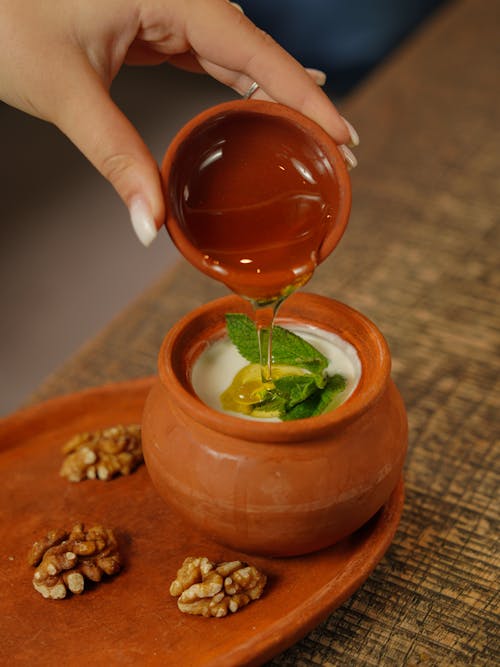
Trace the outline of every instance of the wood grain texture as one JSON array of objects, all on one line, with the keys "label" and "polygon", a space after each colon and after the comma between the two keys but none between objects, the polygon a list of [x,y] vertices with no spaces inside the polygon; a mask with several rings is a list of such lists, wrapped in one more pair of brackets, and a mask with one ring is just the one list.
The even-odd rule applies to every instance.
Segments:
[{"label": "wood grain texture", "polygon": [[[410,423],[410,448],[406,469],[407,500],[402,522],[390,551],[363,588],[310,635],[270,663],[279,667],[314,665],[478,665],[487,667],[500,664],[498,632],[499,600],[498,502],[499,490],[499,324],[498,307],[500,228],[500,134],[499,129],[500,3],[489,0],[466,0],[449,4],[349,99],[342,111],[359,131],[363,142],[357,151],[360,165],[353,175],[353,210],[347,235],[332,257],[320,267],[307,289],[342,300],[369,316],[387,336],[393,355],[393,376],[406,401]],[[89,386],[154,373],[157,350],[165,333],[178,317],[226,291],[182,263],[45,383],[33,400]]]}]

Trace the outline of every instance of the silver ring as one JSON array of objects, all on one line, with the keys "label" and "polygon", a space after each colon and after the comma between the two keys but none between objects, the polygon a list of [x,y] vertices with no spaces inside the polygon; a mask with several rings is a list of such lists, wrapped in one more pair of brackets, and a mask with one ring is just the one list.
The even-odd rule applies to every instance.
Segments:
[{"label": "silver ring", "polygon": [[255,80],[250,86],[246,93],[243,95],[243,99],[250,99],[255,92],[259,89],[259,85]]}]

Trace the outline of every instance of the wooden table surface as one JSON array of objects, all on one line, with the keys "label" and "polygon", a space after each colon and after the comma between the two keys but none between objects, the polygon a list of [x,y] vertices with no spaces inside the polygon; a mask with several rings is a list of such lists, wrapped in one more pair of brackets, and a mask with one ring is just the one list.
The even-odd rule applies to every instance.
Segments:
[{"label": "wooden table surface", "polygon": [[[500,665],[497,618],[499,610],[498,575],[498,433],[499,382],[498,323],[500,172],[499,112],[500,108],[500,3],[490,0],[464,0],[447,5],[346,101],[341,110],[360,131],[359,167],[353,174],[353,209],[349,229],[335,254],[321,266],[307,289],[344,301],[369,316],[385,334],[392,349],[394,378],[406,401],[410,424],[410,444],[406,467],[407,498],[402,521],[389,552],[363,587],[306,638],[272,661],[271,665]],[[168,328],[185,312],[227,291],[182,262],[43,384],[33,401],[91,386],[154,373],[159,345]]]}]

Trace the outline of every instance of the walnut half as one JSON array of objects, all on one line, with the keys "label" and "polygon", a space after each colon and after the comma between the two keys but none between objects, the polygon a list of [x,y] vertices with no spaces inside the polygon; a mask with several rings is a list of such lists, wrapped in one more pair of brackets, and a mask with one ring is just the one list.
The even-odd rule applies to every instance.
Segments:
[{"label": "walnut half", "polygon": [[117,543],[112,530],[97,525],[85,530],[83,524],[77,523],[71,531],[59,530],[50,531],[47,536],[34,543],[28,555],[29,565],[37,566],[33,578],[33,586],[44,598],[57,599],[65,598],[68,590],[76,595],[84,592],[85,578],[98,583],[104,574],[113,575],[119,571],[121,566]]},{"label": "walnut half", "polygon": [[177,576],[170,586],[170,594],[178,598],[177,604],[181,612],[208,617],[224,617],[230,612],[235,612],[251,602],[260,598],[267,581],[267,577],[255,567],[240,561],[223,562],[216,564],[205,557],[187,557],[178,571]]},{"label": "walnut half", "polygon": [[87,479],[109,480],[118,475],[128,475],[143,461],[140,426],[135,424],[127,426],[119,425],[96,431],[78,434],[71,438],[64,446],[62,450],[65,457],[59,474],[72,482],[77,482]]}]

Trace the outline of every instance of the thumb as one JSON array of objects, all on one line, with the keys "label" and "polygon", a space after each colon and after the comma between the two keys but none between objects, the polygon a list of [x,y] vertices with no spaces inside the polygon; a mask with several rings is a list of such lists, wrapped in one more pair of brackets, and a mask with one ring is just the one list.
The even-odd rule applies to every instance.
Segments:
[{"label": "thumb", "polygon": [[165,211],[163,193],[158,167],[153,157],[135,128],[115,104],[102,82],[93,70],[87,71],[72,91],[68,91],[58,108],[54,122],[113,186],[129,210],[132,225],[140,241],[147,247],[153,241],[164,220]]}]

